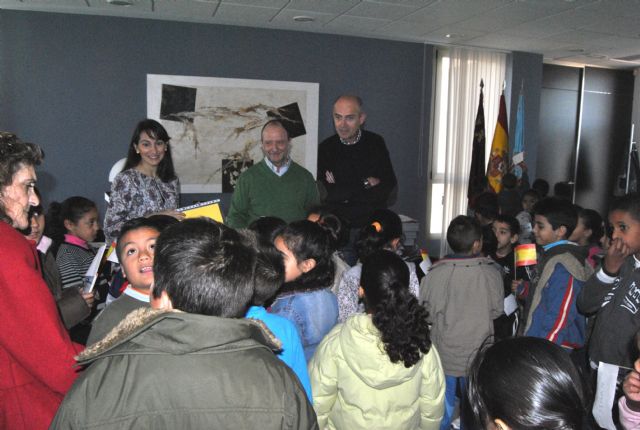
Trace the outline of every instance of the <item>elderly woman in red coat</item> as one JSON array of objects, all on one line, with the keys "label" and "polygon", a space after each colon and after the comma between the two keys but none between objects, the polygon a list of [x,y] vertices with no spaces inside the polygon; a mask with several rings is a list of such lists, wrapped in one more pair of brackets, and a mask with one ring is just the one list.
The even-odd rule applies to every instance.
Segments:
[{"label": "elderly woman in red coat", "polygon": [[40,148],[35,145],[18,141],[14,135],[0,134],[0,328],[0,422],[0,429],[44,429],[48,427],[60,403],[76,377],[74,356],[79,350],[71,341],[59,316],[55,302],[40,273],[39,262],[34,249],[16,229],[25,229],[29,224],[29,208],[39,203],[34,191],[36,176],[34,167],[40,163],[42,156]]}]

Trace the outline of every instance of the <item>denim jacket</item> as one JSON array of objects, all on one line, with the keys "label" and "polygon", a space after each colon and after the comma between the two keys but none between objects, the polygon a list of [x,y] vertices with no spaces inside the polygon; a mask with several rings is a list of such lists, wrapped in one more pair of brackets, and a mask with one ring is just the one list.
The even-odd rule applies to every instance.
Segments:
[{"label": "denim jacket", "polygon": [[311,359],[319,343],[337,322],[338,314],[338,306],[336,297],[329,288],[318,290],[288,293],[279,296],[271,306],[271,312],[286,318],[293,322],[299,332],[307,362]]}]

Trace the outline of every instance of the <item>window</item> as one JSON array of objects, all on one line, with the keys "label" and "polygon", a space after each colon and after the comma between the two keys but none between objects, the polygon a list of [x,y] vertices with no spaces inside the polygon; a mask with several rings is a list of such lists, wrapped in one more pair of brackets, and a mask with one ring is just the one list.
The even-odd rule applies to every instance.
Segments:
[{"label": "window", "polygon": [[447,253],[444,234],[449,223],[454,217],[467,212],[467,197],[468,177],[471,161],[472,141],[480,91],[480,79],[484,80],[484,102],[486,145],[485,156],[487,162],[498,112],[498,104],[505,77],[506,54],[481,51],[470,51],[458,48],[438,50],[437,55],[435,79],[435,92],[430,165],[430,178],[428,206],[430,240],[440,240],[440,256]]}]

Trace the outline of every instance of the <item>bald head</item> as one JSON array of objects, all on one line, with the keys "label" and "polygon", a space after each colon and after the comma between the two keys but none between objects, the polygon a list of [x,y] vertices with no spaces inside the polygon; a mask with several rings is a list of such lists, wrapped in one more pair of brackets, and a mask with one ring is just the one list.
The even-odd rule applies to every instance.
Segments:
[{"label": "bald head", "polygon": [[340,138],[350,142],[355,140],[358,134],[359,129],[366,119],[366,115],[362,110],[362,101],[360,97],[353,95],[342,95],[336,99],[333,109],[333,118],[336,131]]},{"label": "bald head", "polygon": [[279,168],[286,163],[289,157],[290,147],[290,141],[287,130],[281,122],[277,120],[270,121],[263,127],[261,135],[261,146],[263,154],[272,163]]},{"label": "bald head", "polygon": [[347,101],[356,104],[361,111],[362,109],[363,103],[362,99],[359,96],[355,95],[347,94],[343,94],[345,95],[341,95],[335,99],[334,104],[334,105],[339,101]]}]

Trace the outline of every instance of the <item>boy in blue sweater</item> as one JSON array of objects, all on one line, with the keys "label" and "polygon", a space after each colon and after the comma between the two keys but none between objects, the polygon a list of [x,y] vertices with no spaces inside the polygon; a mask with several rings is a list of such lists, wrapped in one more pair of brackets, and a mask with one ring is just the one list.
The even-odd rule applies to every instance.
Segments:
[{"label": "boy in blue sweater", "polygon": [[534,209],[534,234],[537,244],[544,249],[538,265],[538,274],[525,298],[524,321],[524,335],[543,338],[569,349],[581,348],[585,341],[585,317],[579,313],[576,307],[576,298],[592,272],[590,266],[585,262],[586,256],[584,249],[567,240],[575,228],[578,220],[577,212],[572,203],[554,198],[548,198],[537,203]]}]

